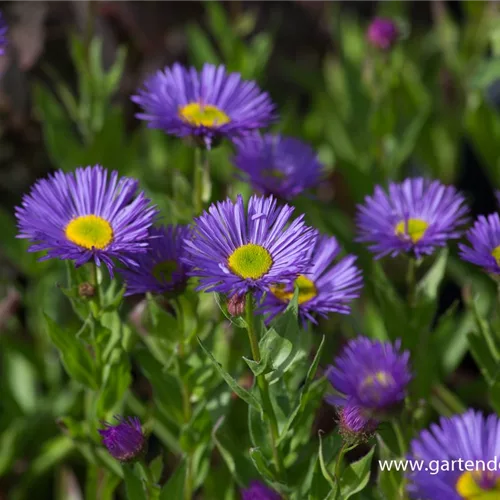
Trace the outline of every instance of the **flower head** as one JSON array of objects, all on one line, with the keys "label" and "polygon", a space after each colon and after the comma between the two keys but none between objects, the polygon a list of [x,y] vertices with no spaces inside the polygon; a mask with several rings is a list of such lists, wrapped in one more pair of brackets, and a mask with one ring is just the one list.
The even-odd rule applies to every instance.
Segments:
[{"label": "flower head", "polygon": [[456,229],[466,221],[467,209],[464,198],[451,186],[445,186],[437,181],[428,181],[422,178],[410,178],[398,184],[390,182],[387,194],[379,185],[375,189],[374,195],[366,197],[364,205],[358,205],[357,222],[359,233],[358,241],[370,243],[369,249],[379,258],[386,255],[395,256],[401,253],[413,252],[417,258],[432,253],[436,247],[444,247],[448,239],[459,237],[462,233]]},{"label": "flower head", "polygon": [[280,500],[281,498],[279,494],[259,481],[252,481],[247,489],[241,489],[241,500]]},{"label": "flower head", "polygon": [[341,407],[339,411],[339,431],[345,441],[354,443],[364,441],[370,438],[376,430],[378,426],[378,422],[370,417],[367,417],[361,408],[354,405],[348,404],[348,405]]},{"label": "flower head", "polygon": [[226,136],[231,138],[268,125],[275,118],[275,107],[267,93],[261,91],[255,82],[242,80],[241,75],[237,73],[227,73],[225,67],[205,64],[200,72],[193,68],[187,69],[179,64],[175,64],[170,68],[166,68],[147,79],[143,87],[131,99],[144,110],[136,116],[149,122],[149,127],[162,129],[167,133],[178,137],[193,136],[200,138],[208,147],[213,139]]},{"label": "flower head", "polygon": [[316,323],[315,314],[326,317],[328,313],[335,312],[343,314],[350,314],[350,308],[349,303],[360,295],[362,284],[361,272],[354,264],[357,257],[350,255],[336,261],[341,249],[335,237],[320,236],[310,250],[309,265],[291,284],[274,284],[267,295],[262,306],[262,310],[268,313],[271,318],[284,311],[294,294],[294,287],[298,286],[299,290],[298,302],[299,306],[299,314],[304,321],[309,321]]},{"label": "flower head", "polygon": [[332,404],[342,406],[351,405],[359,407],[365,416],[380,419],[400,404],[405,399],[407,386],[411,379],[409,368],[409,352],[400,352],[400,342],[398,341],[393,345],[388,342],[382,342],[363,337],[359,337],[348,342],[340,356],[335,359],[333,366],[329,367],[327,374],[328,379],[339,396],[327,396],[327,401]]},{"label": "flower head", "polygon": [[263,135],[253,134],[235,141],[237,148],[237,153],[233,161],[236,166],[247,175],[254,189],[266,195],[272,194],[284,199],[291,199],[297,196],[305,190],[316,185],[321,180],[322,168],[313,149],[301,141],[293,138],[270,134]]},{"label": "flower head", "polygon": [[400,35],[399,30],[395,22],[390,19],[377,17],[370,24],[367,31],[367,38],[371,45],[382,50],[389,50],[396,42]]},{"label": "flower head", "polygon": [[4,55],[5,53],[5,49],[8,43],[7,35],[8,29],[7,25],[4,18],[3,14],[0,11],[0,55]]},{"label": "flower head", "polygon": [[[411,453],[409,458],[425,462],[423,467],[408,474],[409,483],[408,490],[413,498],[424,498],[430,500],[494,500],[500,498],[500,472],[492,470],[491,463],[500,456],[500,419],[495,415],[486,416],[473,410],[469,410],[463,414],[440,419],[439,424],[432,424],[429,430],[422,431],[418,437],[411,442]],[[435,464],[448,463],[457,463],[458,459],[462,462],[461,466],[443,468],[436,473]],[[469,460],[467,467],[463,465]]]},{"label": "flower head", "polygon": [[133,417],[129,417],[128,419],[117,416],[115,418],[118,422],[117,426],[105,422],[105,428],[98,431],[103,438],[103,443],[110,453],[114,458],[123,462],[130,462],[140,457],[145,452],[146,446],[146,439],[141,427],[140,419]]},{"label": "flower head", "polygon": [[212,205],[209,210],[196,219],[193,229],[193,237],[185,242],[186,255],[184,260],[191,268],[189,275],[200,277],[200,288],[223,293],[241,295],[251,290],[260,293],[269,289],[272,284],[291,281],[308,267],[308,248],[313,245],[316,238],[316,231],[304,225],[302,215],[289,224],[293,208],[287,205],[277,207],[276,198],[251,196],[246,210],[242,197],[239,195],[235,203],[229,199]]},{"label": "flower head", "polygon": [[30,247],[30,251],[48,251],[40,260],[54,258],[74,260],[77,267],[93,259],[99,265],[104,262],[112,274],[114,257],[127,266],[136,266],[135,254],[145,253],[148,249],[150,237],[149,231],[157,212],[143,192],[137,193],[138,181],[128,178],[119,178],[115,170],[108,177],[108,171],[101,166],[97,165],[93,167],[77,168],[74,173],[66,173],[59,171],[45,179],[37,181],[29,194],[24,196],[21,206],[16,208],[16,215],[18,222],[19,238],[26,238],[35,243]]},{"label": "flower head", "polygon": [[461,258],[484,268],[487,272],[495,274],[500,274],[500,218],[498,212],[487,216],[479,216],[473,227],[465,234],[471,245],[459,244],[460,254]]},{"label": "flower head", "polygon": [[170,226],[150,229],[150,249],[147,253],[137,256],[136,260],[139,266],[123,269],[121,272],[124,277],[126,285],[126,295],[138,294],[150,292],[159,294],[175,292],[183,288],[187,280],[187,266],[180,260],[183,254],[184,240],[189,237],[190,231],[187,226]]}]

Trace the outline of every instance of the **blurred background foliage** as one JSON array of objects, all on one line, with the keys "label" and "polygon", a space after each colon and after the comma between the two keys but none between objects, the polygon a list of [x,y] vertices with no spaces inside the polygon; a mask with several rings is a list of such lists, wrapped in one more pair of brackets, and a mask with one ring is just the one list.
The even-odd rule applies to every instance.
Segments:
[{"label": "blurred background foliage", "polygon": [[[61,289],[68,286],[68,269],[58,261],[39,263],[16,234],[13,209],[34,180],[55,169],[72,170],[78,165],[100,164],[137,179],[161,209],[164,223],[189,222],[193,216],[190,193],[195,149],[137,121],[129,97],[150,72],[177,61],[200,67],[205,62],[222,63],[269,91],[281,114],[273,130],[305,139],[315,147],[327,173],[312,197],[299,198],[295,204],[313,226],[338,237],[347,251],[357,253],[364,271],[366,288],[351,317],[324,320],[316,330],[326,335],[321,367],[330,361],[343,335],[363,334],[393,340],[402,328],[425,334],[416,358],[418,391],[422,423],[459,405],[500,410],[500,385],[496,377],[499,360],[494,344],[498,342],[482,318],[496,322],[496,286],[482,272],[458,260],[455,251],[439,254],[421,270],[419,310],[408,316],[403,298],[405,262],[401,258],[374,264],[366,249],[352,241],[354,206],[379,183],[415,175],[431,176],[454,184],[466,193],[474,214],[496,211],[495,189],[500,188],[500,86],[500,6],[495,2],[115,2],[17,2],[0,4],[10,26],[11,46],[0,62],[0,226],[2,230],[0,268],[0,498],[23,499],[36,490],[41,498],[80,499],[83,482],[87,499],[112,498],[121,472],[105,453],[82,440],[89,422],[82,423],[82,386],[69,380],[47,335],[43,315],[47,314],[59,324],[51,333],[53,342],[79,324]],[[251,445],[246,429],[245,405],[233,398],[201,353],[189,372],[198,402],[210,393],[211,409],[183,434],[175,378],[169,379],[148,350],[132,360],[132,378],[125,367],[113,400],[125,400],[127,412],[147,419],[155,412],[151,456],[164,444],[172,453],[164,456],[163,475],[176,487],[176,453],[187,444],[179,439],[198,441],[196,485],[204,483],[205,499],[237,498],[230,471],[246,483],[253,473],[229,459]],[[192,312],[190,329],[203,338],[209,330],[211,351],[230,373],[245,374],[241,359],[247,348],[238,328],[223,320],[212,296],[197,297],[193,293],[185,299]],[[231,146],[225,143],[210,153],[212,200],[249,191],[249,187],[235,177]],[[365,41],[367,23],[376,14],[394,18],[404,36],[391,52],[378,52]],[[320,402],[318,386],[306,431],[333,430],[334,412]],[[135,328],[136,299],[127,299],[122,312],[130,321],[115,332],[113,311],[109,313],[109,332],[127,337]],[[391,498],[391,478],[380,482],[387,498]],[[319,345],[320,333],[314,332],[302,342]],[[303,372],[286,382],[298,390]],[[306,444],[310,435],[297,436],[297,443]],[[82,456],[94,465],[87,471]],[[156,321],[168,321],[158,310]]]}]

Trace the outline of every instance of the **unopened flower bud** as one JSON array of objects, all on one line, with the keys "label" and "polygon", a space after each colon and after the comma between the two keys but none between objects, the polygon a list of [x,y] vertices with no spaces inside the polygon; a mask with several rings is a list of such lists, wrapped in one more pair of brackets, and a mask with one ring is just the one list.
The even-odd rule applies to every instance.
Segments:
[{"label": "unopened flower bud", "polygon": [[397,25],[390,19],[377,17],[370,24],[367,31],[367,37],[370,44],[378,49],[386,51],[390,49],[397,41],[400,35]]},{"label": "unopened flower bud", "polygon": [[98,431],[103,438],[103,444],[114,458],[122,462],[132,462],[142,457],[146,450],[146,438],[142,430],[141,424],[139,419],[135,417],[131,417],[127,419],[122,417],[116,416],[115,418],[118,422],[117,426],[105,423],[106,428]]},{"label": "unopened flower bud", "polygon": [[229,299],[227,303],[227,307],[228,311],[231,316],[240,316],[244,314],[245,310],[245,295],[241,295],[235,294]]},{"label": "unopened flower bud", "polygon": [[373,435],[376,430],[378,425],[377,421],[365,415],[360,407],[348,404],[348,405],[341,408],[339,412],[339,431],[345,441],[349,443],[356,443],[368,440]]},{"label": "unopened flower bud", "polygon": [[90,298],[94,296],[95,294],[95,287],[91,284],[87,282],[86,282],[79,284],[78,290],[79,296],[83,298]]}]

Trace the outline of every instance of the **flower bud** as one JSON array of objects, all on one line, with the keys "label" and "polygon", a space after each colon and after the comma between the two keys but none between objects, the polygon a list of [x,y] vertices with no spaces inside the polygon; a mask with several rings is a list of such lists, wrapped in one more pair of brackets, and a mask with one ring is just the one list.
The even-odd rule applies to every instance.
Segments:
[{"label": "flower bud", "polygon": [[91,284],[87,282],[83,282],[85,283],[81,283],[78,287],[78,293],[81,298],[92,298],[95,294],[95,287]]},{"label": "flower bud", "polygon": [[377,421],[365,415],[360,407],[348,404],[348,405],[341,408],[339,412],[339,431],[344,440],[349,443],[357,443],[368,440],[373,435],[376,430],[378,425]]},{"label": "flower bud", "polygon": [[371,45],[378,49],[386,51],[392,48],[400,36],[399,29],[392,19],[376,17],[370,24],[367,31],[367,38]]},{"label": "flower bud", "polygon": [[231,316],[240,316],[244,314],[245,310],[245,299],[246,301],[245,295],[234,294],[227,302],[227,307],[228,311]]},{"label": "flower bud", "polygon": [[114,458],[122,462],[132,462],[143,456],[146,450],[146,438],[142,430],[140,420],[135,417],[126,418],[115,416],[118,424],[114,426],[108,423],[105,423],[106,428],[98,431],[103,438],[103,444]]}]

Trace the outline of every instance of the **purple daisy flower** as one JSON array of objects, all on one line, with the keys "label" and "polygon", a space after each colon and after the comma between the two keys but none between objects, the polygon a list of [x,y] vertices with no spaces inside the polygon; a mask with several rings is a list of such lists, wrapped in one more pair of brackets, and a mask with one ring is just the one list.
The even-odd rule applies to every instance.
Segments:
[{"label": "purple daisy flower", "polygon": [[498,212],[487,216],[479,216],[473,227],[468,230],[466,235],[472,247],[459,243],[460,257],[465,260],[482,267],[489,273],[500,274],[500,218]]},{"label": "purple daisy flower", "polygon": [[451,186],[446,186],[437,181],[429,181],[422,178],[410,178],[400,183],[389,183],[388,194],[379,186],[375,187],[374,195],[365,197],[365,205],[359,205],[356,220],[359,233],[357,241],[370,243],[369,249],[379,258],[388,255],[394,257],[399,254],[413,252],[417,258],[430,254],[438,247],[444,247],[448,239],[461,237],[462,232],[456,229],[466,221],[467,210],[464,197]]},{"label": "purple daisy flower", "polygon": [[281,499],[280,495],[270,488],[261,482],[256,480],[252,481],[247,489],[241,489],[241,500],[279,500]]},{"label": "purple daisy flower", "polygon": [[304,224],[302,215],[286,226],[294,209],[287,205],[277,207],[276,198],[251,196],[246,210],[240,194],[235,203],[229,199],[214,204],[199,217],[195,219],[192,239],[185,242],[186,256],[183,260],[193,269],[187,274],[200,277],[200,289],[224,293],[241,295],[251,290],[259,293],[268,290],[272,284],[291,281],[308,267],[308,249],[315,243],[316,231]]},{"label": "purple daisy flower", "polygon": [[367,31],[367,38],[371,45],[382,50],[389,50],[397,41],[400,35],[399,30],[395,22],[390,19],[377,17],[370,24]]},{"label": "purple daisy flower", "polygon": [[93,259],[99,267],[102,261],[113,274],[113,257],[127,266],[136,266],[135,254],[145,253],[149,246],[149,229],[155,219],[157,212],[143,192],[137,193],[138,181],[124,177],[119,178],[116,170],[110,174],[101,166],[96,166],[76,169],[75,173],[66,173],[59,171],[35,183],[29,194],[24,196],[21,206],[16,208],[19,232],[18,238],[26,238],[34,243],[30,248],[31,252],[44,251],[48,253],[39,260],[54,258],[74,260],[77,267]]},{"label": "purple daisy flower", "polygon": [[261,91],[255,82],[242,80],[241,75],[237,73],[227,73],[225,67],[205,64],[200,72],[193,68],[188,69],[176,63],[171,67],[158,72],[145,81],[144,86],[131,99],[144,110],[136,116],[149,122],[150,128],[159,128],[169,134],[181,137],[188,136],[199,137],[208,147],[213,140],[224,136],[232,138],[252,130],[267,126],[275,117],[275,107],[267,93]]},{"label": "purple daisy flower", "polygon": [[138,266],[121,270],[126,286],[126,295],[139,294],[150,292],[159,294],[176,292],[183,289],[187,280],[187,267],[180,259],[183,253],[184,240],[189,237],[190,229],[186,226],[170,226],[151,229],[150,234],[151,238],[149,251],[145,254],[136,257]]},{"label": "purple daisy flower", "polygon": [[262,311],[268,314],[271,319],[285,310],[289,302],[293,298],[295,285],[299,288],[299,314],[303,321],[310,321],[316,324],[315,314],[326,317],[328,313],[334,312],[344,314],[350,314],[349,302],[358,297],[363,284],[361,272],[354,264],[356,257],[349,255],[335,262],[341,250],[335,237],[320,236],[310,251],[308,268],[291,283],[271,286],[262,306]]},{"label": "purple daisy flower", "polygon": [[308,145],[301,141],[294,138],[270,134],[263,135],[253,134],[235,141],[237,148],[237,153],[233,160],[233,164],[247,175],[254,189],[266,195],[272,194],[284,199],[291,199],[299,195],[305,190],[318,184],[321,178],[322,166],[319,162],[315,151]]},{"label": "purple daisy flower", "polygon": [[345,441],[352,442],[358,442],[366,440],[371,437],[378,427],[378,421],[366,416],[361,408],[354,405],[349,404],[339,409],[339,431]]},{"label": "purple daisy flower", "polygon": [[4,55],[5,53],[5,49],[8,43],[7,33],[8,31],[8,27],[6,23],[2,12],[0,12],[0,55]]},{"label": "purple daisy flower", "polygon": [[[408,474],[409,483],[408,490],[413,498],[424,498],[428,500],[495,500],[500,498],[500,473],[497,468],[497,460],[500,455],[500,421],[497,415],[484,416],[481,412],[469,410],[463,414],[440,419],[439,424],[432,424],[429,430],[422,431],[419,436],[411,442],[411,453],[409,458],[423,462],[423,467]],[[443,468],[436,468],[443,463]]]},{"label": "purple daisy flower", "polygon": [[123,462],[130,462],[140,457],[146,451],[146,438],[142,430],[140,420],[136,417],[130,417],[127,419],[116,415],[115,418],[119,424],[114,425],[104,422],[105,428],[98,431],[103,438],[103,444],[114,458]]},{"label": "purple daisy flower", "polygon": [[327,396],[326,400],[331,404],[341,406],[351,405],[359,407],[367,417],[382,418],[405,399],[407,386],[411,379],[409,367],[409,351],[400,352],[401,344],[399,340],[393,345],[388,342],[382,342],[364,337],[359,337],[348,342],[340,356],[336,358],[333,365],[327,369],[327,378],[339,395]]}]

